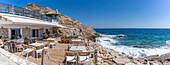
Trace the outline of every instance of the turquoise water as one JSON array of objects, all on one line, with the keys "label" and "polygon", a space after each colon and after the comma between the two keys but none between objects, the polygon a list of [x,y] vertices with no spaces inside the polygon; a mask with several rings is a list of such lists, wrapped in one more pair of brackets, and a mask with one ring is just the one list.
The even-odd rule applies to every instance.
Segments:
[{"label": "turquoise water", "polygon": [[119,41],[116,43],[112,43],[112,45],[120,45],[131,46],[139,48],[156,48],[161,46],[165,46],[166,44],[165,42],[168,40],[170,40],[170,29],[127,29],[123,28],[125,29],[95,29],[95,31],[101,34],[110,35],[118,35],[122,34],[126,36],[122,38],[113,38],[111,39],[115,39]]}]

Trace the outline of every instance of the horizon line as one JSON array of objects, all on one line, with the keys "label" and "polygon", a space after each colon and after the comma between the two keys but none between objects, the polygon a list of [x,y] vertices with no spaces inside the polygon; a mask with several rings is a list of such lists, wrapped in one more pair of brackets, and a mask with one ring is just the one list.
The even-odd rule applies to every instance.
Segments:
[{"label": "horizon line", "polygon": [[[149,29],[170,29],[170,27],[158,27],[160,28],[156,27],[137,27],[135,28],[142,29],[142,28]],[[116,28],[114,29],[118,28],[117,29],[129,28],[134,29],[132,28],[136,29],[133,27],[121,27],[123,28],[119,27],[121,28],[115,27],[109,27],[97,28],[94,27],[94,29],[107,29]]]}]

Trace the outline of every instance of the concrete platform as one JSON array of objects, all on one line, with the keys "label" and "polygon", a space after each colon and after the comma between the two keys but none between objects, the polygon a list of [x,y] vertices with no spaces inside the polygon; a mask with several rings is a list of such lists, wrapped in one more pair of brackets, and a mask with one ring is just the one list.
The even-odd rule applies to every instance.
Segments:
[{"label": "concrete platform", "polygon": [[0,52],[0,65],[18,65],[6,57],[2,54]]}]

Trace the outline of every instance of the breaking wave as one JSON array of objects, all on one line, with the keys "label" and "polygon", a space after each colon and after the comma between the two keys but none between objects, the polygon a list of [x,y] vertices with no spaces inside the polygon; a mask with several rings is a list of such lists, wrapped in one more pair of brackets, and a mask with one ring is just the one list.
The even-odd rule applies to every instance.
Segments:
[{"label": "breaking wave", "polygon": [[168,53],[170,53],[170,47],[168,46],[162,46],[158,48],[138,48],[131,46],[127,46],[119,44],[120,45],[113,45],[118,43],[120,42],[116,39],[115,39],[117,35],[111,35],[99,34],[103,37],[100,37],[96,38],[96,42],[106,48],[107,48],[117,51],[121,54],[122,52],[129,56],[133,57],[134,58],[142,58],[147,56],[156,55],[160,55]]}]

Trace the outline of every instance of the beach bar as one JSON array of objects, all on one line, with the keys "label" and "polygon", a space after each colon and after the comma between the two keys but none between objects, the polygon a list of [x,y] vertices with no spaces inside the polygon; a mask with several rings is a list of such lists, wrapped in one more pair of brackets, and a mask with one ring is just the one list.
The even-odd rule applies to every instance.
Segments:
[{"label": "beach bar", "polygon": [[[25,38],[29,38],[34,37],[43,38],[43,33],[47,33],[48,32],[49,34],[53,34],[53,28],[59,27],[63,27],[63,26],[58,24],[58,20],[56,20],[58,18],[57,17],[49,17],[45,15],[25,9],[21,7],[19,7],[12,5],[1,3],[0,4],[0,36],[1,36],[6,39],[10,39],[20,34]],[[55,20],[54,18],[55,18],[56,18]]]}]

